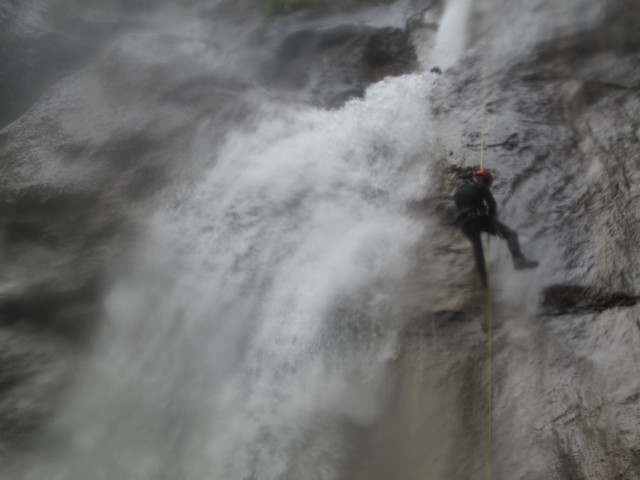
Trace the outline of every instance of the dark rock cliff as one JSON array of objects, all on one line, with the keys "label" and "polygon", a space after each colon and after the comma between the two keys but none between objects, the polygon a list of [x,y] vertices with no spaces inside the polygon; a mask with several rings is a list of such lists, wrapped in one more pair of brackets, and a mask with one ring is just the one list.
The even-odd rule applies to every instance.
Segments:
[{"label": "dark rock cliff", "polygon": [[[213,150],[206,160],[215,162],[214,146],[227,132],[249,118],[255,107],[254,100],[269,96],[337,107],[353,96],[361,96],[366,86],[388,74],[398,75],[416,68],[415,55],[405,28],[359,27],[348,22],[335,29],[298,22],[290,26],[260,21],[258,28],[218,18],[219,12],[205,3],[182,9],[167,1],[168,15],[148,12],[143,1],[128,6],[123,2],[56,3],[65,7],[52,18],[47,1],[29,6],[13,3],[0,4],[3,47],[0,53],[0,208],[0,240],[2,244],[2,276],[0,287],[0,455],[9,458],[33,441],[48,414],[55,410],[104,320],[104,298],[115,272],[128,262],[140,228],[153,202],[172,201],[172,185],[189,183],[199,171],[190,152],[197,148]],[[306,95],[281,85],[302,74],[316,56],[328,59],[312,73]],[[243,62],[224,64],[237,48],[255,52]],[[195,139],[203,127],[209,132],[200,146]],[[260,17],[260,10],[247,12],[248,18]],[[294,51],[297,43],[308,48],[302,52]],[[194,12],[205,12],[194,21]],[[28,16],[33,25],[23,22]]]}]

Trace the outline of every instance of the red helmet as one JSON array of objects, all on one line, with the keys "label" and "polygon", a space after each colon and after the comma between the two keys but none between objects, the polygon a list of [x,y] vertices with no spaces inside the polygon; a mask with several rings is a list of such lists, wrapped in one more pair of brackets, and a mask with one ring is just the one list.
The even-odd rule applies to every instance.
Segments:
[{"label": "red helmet", "polygon": [[485,169],[481,169],[481,170],[476,171],[474,175],[477,176],[483,177],[490,187],[492,185],[493,179],[492,175],[489,170]]}]

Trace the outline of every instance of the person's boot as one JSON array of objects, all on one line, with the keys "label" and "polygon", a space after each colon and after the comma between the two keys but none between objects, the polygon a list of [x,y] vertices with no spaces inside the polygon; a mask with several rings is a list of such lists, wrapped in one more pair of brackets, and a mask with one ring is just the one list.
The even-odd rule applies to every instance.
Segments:
[{"label": "person's boot", "polygon": [[535,260],[530,260],[523,256],[514,259],[514,267],[516,270],[529,269],[536,268],[539,264],[539,262]]}]

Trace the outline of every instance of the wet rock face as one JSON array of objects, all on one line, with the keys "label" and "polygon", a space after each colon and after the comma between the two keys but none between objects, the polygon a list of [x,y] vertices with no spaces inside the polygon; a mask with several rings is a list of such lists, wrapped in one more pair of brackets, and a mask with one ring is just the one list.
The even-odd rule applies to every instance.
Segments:
[{"label": "wet rock face", "polygon": [[70,11],[57,17],[51,12],[55,9],[50,2],[32,2],[21,4],[17,2],[5,2],[0,8],[0,41],[2,45],[0,52],[0,128],[16,119],[35,103],[40,96],[56,82],[79,67],[100,49],[106,40],[122,28],[122,24],[110,20],[94,18],[79,11]]},{"label": "wet rock face", "polygon": [[542,304],[547,315],[555,315],[574,314],[584,312],[598,312],[617,307],[625,307],[632,306],[638,303],[638,299],[623,293],[614,293],[610,292],[602,293],[585,287],[574,285],[552,285],[542,290],[543,297]]},{"label": "wet rock face", "polygon": [[414,72],[420,69],[416,51],[417,35],[424,34],[423,13],[438,3],[433,0],[406,2],[396,2],[402,6],[405,19],[402,26],[390,27],[370,25],[366,22],[356,21],[348,13],[357,7],[374,7],[395,2],[366,1],[340,2],[323,1],[320,12],[303,8],[300,12],[274,17],[253,35],[255,46],[269,44],[273,50],[261,60],[256,75],[259,82],[289,99],[325,108],[338,108],[351,98],[362,98],[367,86],[388,76],[396,76]]},{"label": "wet rock face", "polygon": [[[639,428],[640,276],[640,180],[638,167],[640,132],[638,9],[632,0],[603,3],[586,0],[568,0],[555,19],[582,19],[568,28],[520,30],[510,20],[555,13],[558,2],[494,1],[488,69],[486,164],[496,175],[494,189],[501,218],[519,232],[525,253],[543,262],[537,271],[514,274],[500,239],[493,241],[496,328],[495,465],[500,478],[599,478],[636,479],[639,475]],[[221,139],[231,124],[252,115],[252,80],[208,69],[207,60],[223,56],[205,27],[170,33],[142,25],[108,44],[83,44],[93,31],[88,29],[70,39],[55,33],[26,36],[19,30],[5,30],[0,65],[0,208],[3,271],[0,289],[0,452],[37,428],[75,368],[76,356],[100,324],[102,303],[113,269],[126,262],[129,246],[150,202],[165,194],[173,181],[188,181],[190,151],[200,127]],[[440,471],[470,479],[482,463],[485,338],[481,325],[485,298],[478,292],[470,245],[452,226],[450,196],[459,180],[459,164],[478,165],[482,57],[481,38],[471,38],[472,49],[464,60],[438,77],[432,108],[442,136],[442,172],[438,172],[439,198],[415,208],[433,212],[437,227],[431,243],[415,253],[429,265],[426,288],[416,272],[416,297],[427,304],[413,334],[426,338],[430,366],[425,398],[445,382],[445,396],[432,402],[433,416],[455,403],[448,428],[464,447]],[[261,72],[260,83],[323,107],[337,107],[383,76],[412,72],[416,61],[409,28],[359,28],[350,24],[336,28],[301,28],[275,37],[279,48]],[[115,2],[127,11],[144,11],[152,2]],[[185,59],[182,52],[195,50],[201,55]],[[19,1],[4,3],[16,12]],[[111,27],[105,27],[103,38],[111,38]]]},{"label": "wet rock face", "polygon": [[[516,2],[510,6],[497,2],[489,35],[485,167],[492,169],[499,217],[519,232],[524,252],[542,261],[540,268],[526,274],[512,272],[499,240],[492,241],[495,315],[498,326],[494,410],[496,473],[507,478],[636,478],[640,473],[638,450],[640,403],[635,395],[640,387],[638,381],[640,330],[637,320],[640,288],[640,212],[638,200],[640,192],[638,132],[640,78],[637,29],[630,26],[629,16],[637,18],[637,11],[628,2],[600,5],[585,0],[567,2],[561,12],[543,8],[546,2]],[[449,163],[478,164],[483,56],[481,48],[474,49],[462,63],[441,75],[434,97],[434,112],[439,121],[460,128],[445,138]],[[553,28],[527,32],[525,25],[507,22],[514,9],[535,17],[545,11]],[[491,40],[514,38],[513,45]],[[471,262],[459,276],[471,274]]]},{"label": "wet rock face", "polygon": [[389,75],[398,75],[414,71],[417,67],[417,58],[408,32],[401,29],[361,27],[354,25],[345,25],[338,27],[321,30],[302,30],[292,33],[285,38],[277,49],[275,59],[270,61],[264,75],[267,83],[289,92],[299,92],[309,101],[320,106],[332,108],[339,107],[350,98],[363,96],[366,86]]},{"label": "wet rock face", "polygon": [[[158,25],[150,18],[94,27],[81,15],[74,31],[10,31],[9,43],[15,48],[2,50],[0,89],[0,105],[4,113],[0,133],[0,231],[2,270],[0,281],[0,383],[0,452],[16,450],[18,437],[28,440],[56,404],[103,321],[105,296],[113,277],[126,265],[131,245],[136,243],[150,205],[160,198],[172,198],[171,186],[193,181],[194,162],[215,162],[215,148],[228,131],[255,113],[255,97],[264,98],[264,85],[255,88],[253,62],[221,68],[219,62],[229,49],[246,40],[244,28],[233,42],[224,33],[216,37],[216,28],[234,30],[234,26],[216,24],[215,18],[177,20],[171,17]],[[397,74],[414,67],[415,53],[404,30],[347,26],[336,30],[306,31],[311,50],[301,55],[282,54],[277,60],[284,70],[273,81],[285,83],[305,69],[308,54],[325,57],[324,67],[314,77],[311,94],[317,104],[336,106],[354,95],[361,95],[365,86],[387,74]],[[125,8],[124,2],[115,2],[125,14],[134,11],[139,15],[152,2],[136,2]],[[283,40],[284,51],[293,47],[292,38]]]},{"label": "wet rock face", "polygon": [[[2,269],[0,283],[0,410],[1,421],[0,452],[18,449],[20,439],[29,437],[53,408],[79,365],[83,350],[90,344],[103,320],[105,295],[113,276],[127,261],[129,250],[145,217],[145,207],[171,184],[189,180],[189,147],[204,116],[212,133],[206,137],[214,143],[236,122],[241,121],[252,111],[250,100],[241,97],[247,84],[207,70],[206,51],[209,45],[205,27],[195,32],[192,28],[168,34],[151,26],[124,33],[92,58],[89,65],[80,68],[52,86],[45,82],[38,88],[45,88],[33,106],[31,94],[20,92],[21,105],[29,109],[0,131],[0,232]],[[172,63],[175,54],[194,47],[201,47],[204,58],[183,59],[178,70]],[[163,55],[154,57],[152,50],[156,45]],[[32,73],[17,69],[18,76]],[[203,160],[212,162],[213,154]]]}]

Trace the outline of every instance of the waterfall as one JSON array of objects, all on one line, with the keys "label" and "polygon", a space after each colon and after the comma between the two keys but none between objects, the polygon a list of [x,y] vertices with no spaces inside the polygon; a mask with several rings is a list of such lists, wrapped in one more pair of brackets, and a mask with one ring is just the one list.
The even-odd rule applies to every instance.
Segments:
[{"label": "waterfall", "polygon": [[[375,418],[387,363],[393,359],[396,335],[401,325],[400,307],[393,302],[424,226],[407,217],[407,203],[425,196],[429,164],[428,96],[432,75],[420,74],[385,80],[370,88],[365,99],[352,101],[337,112],[268,103],[261,105],[253,128],[231,132],[200,181],[154,212],[131,273],[117,282],[107,301],[108,321],[97,349],[70,404],[55,423],[55,436],[67,438],[67,450],[58,461],[59,476],[51,479],[176,478],[301,478],[334,478],[345,449],[341,443],[340,424],[365,424]],[[205,131],[199,141],[208,143]]]},{"label": "waterfall", "polygon": [[[394,299],[424,226],[407,217],[406,204],[425,195],[430,157],[427,101],[432,75],[420,74],[385,80],[370,88],[365,99],[352,101],[337,112],[265,102],[259,109],[252,128],[232,131],[199,181],[154,212],[130,273],[116,282],[106,304],[108,317],[104,332],[68,404],[52,426],[51,437],[65,446],[43,465],[49,479],[70,480],[128,478],[152,479],[203,478],[300,478],[333,478],[345,452],[339,426],[349,423],[365,424],[375,417],[386,366],[393,357],[396,334],[402,322]],[[201,132],[199,151],[207,155],[207,131]],[[39,466],[30,478],[44,478]]]},{"label": "waterfall", "polygon": [[455,64],[462,54],[466,46],[467,37],[466,32],[471,0],[447,0],[444,12],[442,16],[438,30],[438,34],[432,51],[430,57],[429,65],[437,66],[443,71]]},{"label": "waterfall", "polygon": [[351,100],[339,109],[329,111],[276,99],[255,88],[241,94],[253,109],[241,125],[229,126],[224,136],[215,131],[222,123],[202,121],[192,146],[179,161],[198,169],[190,179],[176,185],[145,214],[144,230],[127,271],[117,276],[105,302],[106,318],[101,334],[59,413],[55,416],[37,452],[27,457],[29,466],[22,478],[59,480],[298,479],[334,479],[348,458],[350,434],[369,427],[380,410],[403,319],[402,293],[416,244],[424,238],[426,225],[409,216],[408,205],[426,196],[436,148],[428,105],[431,86],[438,76],[419,73],[381,80],[367,89],[365,98]]}]

